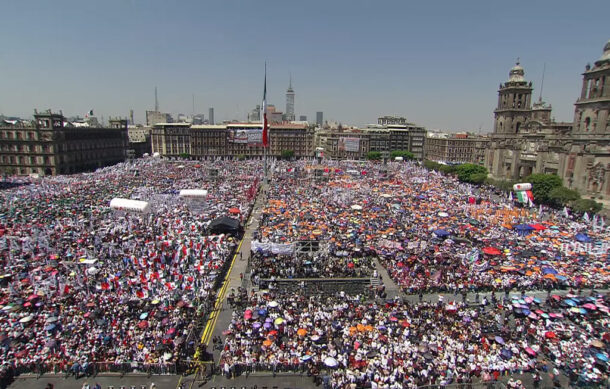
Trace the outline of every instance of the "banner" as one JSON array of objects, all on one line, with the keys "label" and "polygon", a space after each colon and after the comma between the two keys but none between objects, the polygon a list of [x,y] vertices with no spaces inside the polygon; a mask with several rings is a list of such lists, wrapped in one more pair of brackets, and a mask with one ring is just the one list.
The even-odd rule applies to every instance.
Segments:
[{"label": "banner", "polygon": [[340,151],[353,152],[359,152],[360,148],[360,138],[348,137],[341,137],[339,138],[338,147],[339,152]]},{"label": "banner", "polygon": [[268,253],[270,252],[277,255],[277,254],[290,255],[294,253],[294,245],[291,243],[284,244],[272,243],[264,243],[257,241],[251,241],[251,252],[257,252]]},{"label": "banner", "polygon": [[263,139],[262,129],[258,128],[252,128],[250,129],[233,129],[229,130],[228,135],[228,142],[234,143],[254,145],[262,145]]}]

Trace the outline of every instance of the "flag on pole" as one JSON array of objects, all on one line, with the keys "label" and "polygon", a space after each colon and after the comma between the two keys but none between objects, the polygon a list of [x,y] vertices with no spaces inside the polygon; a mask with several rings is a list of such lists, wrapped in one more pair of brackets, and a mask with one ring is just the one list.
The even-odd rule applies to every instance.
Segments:
[{"label": "flag on pole", "polygon": [[267,109],[266,96],[266,62],[265,65],[264,88],[263,102],[262,105],[263,132],[262,135],[263,147],[268,147],[269,142],[268,135]]},{"label": "flag on pole", "polygon": [[567,218],[569,217],[569,213],[567,207],[564,206],[563,211],[565,217]]},{"label": "flag on pole", "polygon": [[512,192],[513,191],[509,192],[509,196],[508,198],[509,202],[513,202],[513,197]]}]

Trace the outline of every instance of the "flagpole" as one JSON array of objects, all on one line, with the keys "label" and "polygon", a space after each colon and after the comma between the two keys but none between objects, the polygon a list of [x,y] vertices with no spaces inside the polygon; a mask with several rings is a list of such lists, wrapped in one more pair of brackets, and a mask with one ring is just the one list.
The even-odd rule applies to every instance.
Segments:
[{"label": "flagpole", "polygon": [[264,165],[264,185],[266,186],[268,183],[268,172],[267,159],[268,151],[267,153],[268,141],[268,133],[266,112],[267,108],[266,99],[266,61],[265,64],[264,89],[263,103],[262,106],[261,118],[263,123],[263,131]]}]

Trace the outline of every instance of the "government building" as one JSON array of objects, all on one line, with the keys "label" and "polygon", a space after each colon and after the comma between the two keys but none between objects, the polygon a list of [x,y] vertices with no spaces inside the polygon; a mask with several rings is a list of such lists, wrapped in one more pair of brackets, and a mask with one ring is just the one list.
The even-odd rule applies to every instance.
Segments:
[{"label": "government building", "polygon": [[[159,123],[154,125],[151,131],[152,152],[165,157],[184,157],[196,159],[211,157],[244,157],[248,158],[257,157],[262,157],[264,153],[261,136],[262,128],[260,123],[232,123],[221,125],[192,125],[188,123]],[[267,151],[269,156],[280,157],[284,151],[292,151],[295,158],[312,157],[314,152],[313,139],[313,131],[306,124],[284,123],[278,123],[269,125],[269,147]]]},{"label": "government building", "polygon": [[532,83],[526,80],[524,68],[518,63],[509,71],[509,80],[499,86],[497,107],[494,111],[494,130],[490,137],[490,146],[485,155],[485,165],[494,179],[519,180],[533,173],[558,174],[566,187],[578,190],[583,197],[601,200],[606,204],[610,197],[610,41],[605,45],[601,58],[592,65],[587,65],[583,74],[582,89],[576,102],[573,122],[555,122],[551,117],[552,107],[540,99],[536,102],[532,102]]},{"label": "government building", "polygon": [[66,120],[62,113],[53,113],[49,110],[44,112],[35,112],[33,122],[20,122],[13,125],[5,124],[0,126],[0,173],[7,175],[27,175],[31,174],[44,175],[69,174],[87,171],[92,171],[98,168],[115,164],[125,160],[128,144],[127,121],[123,119],[110,119],[110,128],[75,126]]}]

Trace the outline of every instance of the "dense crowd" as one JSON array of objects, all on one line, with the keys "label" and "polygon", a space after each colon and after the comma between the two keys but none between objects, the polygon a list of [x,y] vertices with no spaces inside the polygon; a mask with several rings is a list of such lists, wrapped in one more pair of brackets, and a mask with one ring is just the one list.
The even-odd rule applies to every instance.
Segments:
[{"label": "dense crowd", "polygon": [[[36,179],[29,185],[0,191],[0,264],[4,271],[0,279],[0,359],[3,365],[18,369],[39,366],[78,373],[91,369],[92,363],[125,364],[141,364],[170,365],[182,358],[198,334],[192,334],[192,327],[214,303],[216,280],[236,246],[236,237],[223,234],[210,234],[210,221],[222,216],[233,215],[244,220],[250,214],[258,179],[262,171],[260,162],[241,162],[237,171],[236,162],[224,161],[181,164],[150,158],[102,169],[94,173]],[[110,200],[115,197],[149,201],[151,212],[144,214],[109,209]],[[206,197],[186,199],[177,196],[180,189],[203,189],[209,191]]]},{"label": "dense crowd", "polygon": [[359,258],[355,257],[350,258],[324,254],[267,255],[260,253],[253,253],[251,257],[252,275],[253,279],[290,278],[332,278],[355,277],[368,277],[373,273],[374,263],[370,257]]},{"label": "dense crowd", "polygon": [[[604,286],[610,283],[610,272],[606,266],[610,247],[609,228],[600,221],[585,223],[550,209],[536,208],[528,209],[517,206],[488,187],[474,188],[455,179],[417,166],[391,164],[386,170],[367,165],[358,168],[359,175],[345,174],[355,170],[338,162],[325,169],[326,180],[299,177],[292,168],[278,162],[256,238],[265,243],[287,243],[308,240],[316,240],[328,245],[328,251],[341,253],[347,257],[376,256],[386,268],[393,280],[407,292],[487,290],[508,288],[537,289],[568,287]],[[302,161],[298,173],[315,169]]]},{"label": "dense crowd", "polygon": [[469,307],[454,301],[447,302],[410,304],[399,299],[382,302],[366,302],[361,297],[320,299],[316,296],[291,295],[267,292],[251,296],[246,310],[233,312],[232,320],[227,330],[224,348],[221,354],[220,365],[227,376],[260,369],[305,371],[315,375],[323,371],[330,375],[333,387],[347,387],[351,385],[396,388],[409,388],[424,385],[490,381],[506,374],[538,373],[541,369],[557,368],[572,376],[574,381],[601,383],[608,378],[607,352],[610,338],[608,331],[608,298],[601,296],[563,298],[555,295],[544,301],[526,296],[503,305],[499,303],[480,307]]},{"label": "dense crowd", "polygon": [[[325,278],[335,270],[326,266],[330,252],[354,269],[374,267],[374,261],[360,261],[364,258],[377,260],[405,293],[500,291],[567,288],[606,287],[610,281],[608,254],[610,233],[601,219],[585,221],[550,209],[521,207],[489,187],[476,188],[411,164],[355,165],[329,161],[324,168],[302,161],[295,164],[275,163],[259,230],[254,235],[258,247],[272,247],[279,251],[303,241],[319,241],[323,255],[300,257],[291,253],[253,252],[253,275],[288,277],[302,273]],[[306,370],[315,375],[325,371],[332,387],[365,386],[391,388],[414,387],[420,385],[491,381],[504,374],[532,373],[536,382],[544,368],[556,377],[561,371],[579,383],[601,383],[608,379],[608,299],[603,296],[550,297],[545,301],[525,296],[516,300],[483,300],[483,309],[454,302],[408,304],[402,301],[370,302],[362,296],[340,296],[326,300],[271,290],[251,296],[246,310],[234,312],[219,363],[228,376],[255,369]],[[510,387],[523,387],[522,383],[512,380]]]}]

